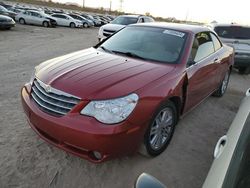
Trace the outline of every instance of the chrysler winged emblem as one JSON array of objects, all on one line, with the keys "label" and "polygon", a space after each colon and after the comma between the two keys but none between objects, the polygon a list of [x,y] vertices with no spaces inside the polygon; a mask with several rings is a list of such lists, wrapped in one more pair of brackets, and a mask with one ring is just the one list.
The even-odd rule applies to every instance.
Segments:
[{"label": "chrysler winged emblem", "polygon": [[50,85],[46,85],[45,87],[45,91],[49,93],[50,91],[51,93],[51,89]]}]

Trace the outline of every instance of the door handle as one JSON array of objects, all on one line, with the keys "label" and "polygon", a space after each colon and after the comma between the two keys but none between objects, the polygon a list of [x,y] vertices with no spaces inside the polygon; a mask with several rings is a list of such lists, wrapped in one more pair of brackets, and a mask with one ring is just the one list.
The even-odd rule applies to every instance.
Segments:
[{"label": "door handle", "polygon": [[227,136],[225,135],[221,137],[218,141],[215,148],[214,153],[214,158],[218,158],[221,154],[223,151],[227,141]]},{"label": "door handle", "polygon": [[215,60],[214,58],[214,63],[220,63],[221,61],[221,59],[217,58]]}]

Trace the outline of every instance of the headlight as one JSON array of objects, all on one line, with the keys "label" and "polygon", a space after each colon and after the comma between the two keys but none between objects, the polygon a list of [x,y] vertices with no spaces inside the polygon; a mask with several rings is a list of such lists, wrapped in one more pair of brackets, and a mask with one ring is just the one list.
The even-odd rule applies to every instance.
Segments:
[{"label": "headlight", "polygon": [[131,113],[134,109],[137,103],[139,98],[137,94],[131,94],[129,95],[121,98],[106,100],[95,101],[91,101],[81,112],[81,114],[91,116],[95,118],[99,121],[106,124],[113,124],[118,123],[126,119]]}]

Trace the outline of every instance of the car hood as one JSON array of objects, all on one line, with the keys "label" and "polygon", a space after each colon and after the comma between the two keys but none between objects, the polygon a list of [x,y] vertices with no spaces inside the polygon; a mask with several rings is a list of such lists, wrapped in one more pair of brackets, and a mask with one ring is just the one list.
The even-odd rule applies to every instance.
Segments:
[{"label": "car hood", "polygon": [[0,20],[8,21],[12,21],[12,18],[8,16],[2,15],[0,15]]},{"label": "car hood", "polygon": [[125,27],[125,25],[111,24],[107,24],[103,26],[103,29],[114,31],[117,31]]},{"label": "car hood", "polygon": [[18,14],[12,11],[8,11],[10,10],[6,11],[7,13],[12,15],[16,15]]},{"label": "car hood", "polygon": [[116,98],[130,94],[172,71],[176,67],[173,65],[169,65],[144,61],[99,51],[93,48],[90,48],[85,50],[79,51],[47,61],[39,65],[36,69],[36,78],[52,87],[87,100],[96,99]]}]

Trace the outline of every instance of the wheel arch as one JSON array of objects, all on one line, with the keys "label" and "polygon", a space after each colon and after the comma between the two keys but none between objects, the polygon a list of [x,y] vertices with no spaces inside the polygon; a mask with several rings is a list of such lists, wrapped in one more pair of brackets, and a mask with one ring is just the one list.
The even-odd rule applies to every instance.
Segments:
[{"label": "wheel arch", "polygon": [[21,16],[18,20],[20,23],[20,20],[24,20],[24,22],[26,22],[24,18],[22,17]]},{"label": "wheel arch", "polygon": [[44,24],[46,21],[49,25],[50,23],[51,22],[47,20],[43,20],[42,24]]},{"label": "wheel arch", "polygon": [[177,109],[178,115],[178,120],[179,118],[182,114],[183,114],[186,102],[187,96],[188,82],[188,78],[186,74],[183,78],[181,89],[178,96],[175,95],[173,96],[168,97],[167,100],[169,100],[174,103]]}]

